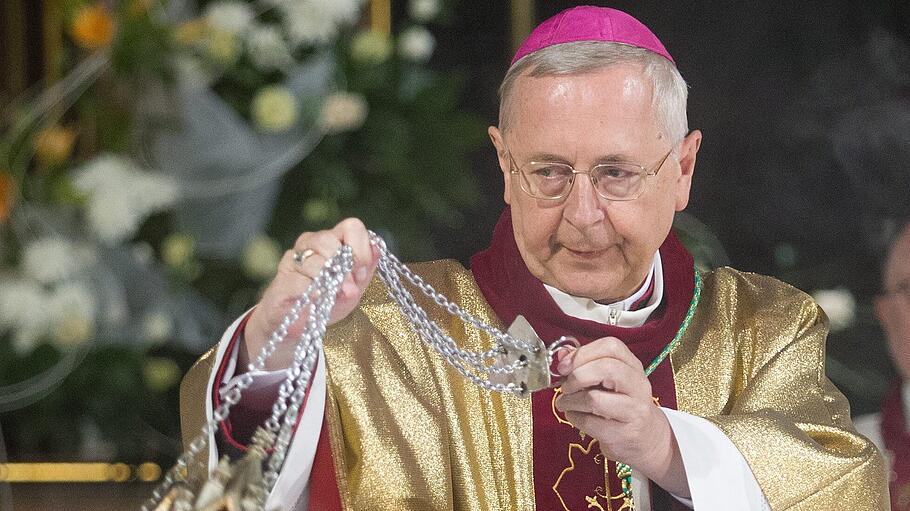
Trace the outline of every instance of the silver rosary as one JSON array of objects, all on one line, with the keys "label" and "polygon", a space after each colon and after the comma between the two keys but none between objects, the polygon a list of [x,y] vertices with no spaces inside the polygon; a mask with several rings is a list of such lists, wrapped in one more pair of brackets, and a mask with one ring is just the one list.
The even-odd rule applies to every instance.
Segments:
[{"label": "silver rosary", "polygon": [[[284,463],[323,342],[335,298],[346,275],[350,273],[355,262],[350,246],[342,246],[326,263],[304,293],[297,299],[239,382],[223,396],[223,402],[214,410],[212,419],[201,430],[142,507],[142,511],[264,511],[266,500],[277,480]],[[379,251],[377,273],[388,289],[389,295],[399,306],[413,331],[463,376],[486,390],[524,395],[550,387],[558,376],[551,373],[550,368],[555,352],[568,345],[579,345],[574,338],[563,337],[547,346],[521,316],[508,334],[466,312],[442,295],[404,265],[388,249],[384,240],[370,231],[370,241]],[[254,434],[252,444],[243,458],[232,463],[224,456],[210,475],[197,458],[208,446],[210,436],[229,415],[231,407],[240,401],[241,393],[253,383],[251,372],[263,370],[267,360],[284,340],[291,326],[304,317],[305,325],[293,355],[293,361],[280,388],[269,419]],[[465,351],[426,314],[402,282],[401,276],[450,314],[490,335],[494,342],[493,349],[482,352]],[[198,478],[199,473],[208,474],[208,478]]]}]

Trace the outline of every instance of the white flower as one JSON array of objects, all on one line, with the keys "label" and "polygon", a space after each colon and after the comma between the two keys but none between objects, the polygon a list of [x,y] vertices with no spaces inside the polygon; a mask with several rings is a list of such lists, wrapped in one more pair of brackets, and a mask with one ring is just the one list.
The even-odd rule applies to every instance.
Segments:
[{"label": "white flower", "polygon": [[282,132],[288,130],[296,123],[298,116],[298,107],[296,99],[289,89],[282,86],[274,85],[261,88],[252,99],[251,110],[252,121],[262,130],[269,132]]},{"label": "white flower", "polygon": [[143,336],[148,340],[155,343],[160,343],[169,339],[173,333],[174,327],[174,323],[172,317],[167,313],[160,310],[145,313],[141,321],[141,328]]},{"label": "white flower", "polygon": [[273,276],[277,269],[282,253],[280,245],[273,239],[263,234],[261,234],[251,239],[243,251],[242,260],[242,267],[245,273],[252,278],[260,280],[264,280]]},{"label": "white flower", "polygon": [[247,34],[246,42],[249,55],[254,65],[261,70],[268,71],[285,68],[293,64],[294,60],[289,48],[280,31],[272,25],[254,25]]},{"label": "white flower", "polygon": [[365,98],[361,94],[346,92],[338,92],[329,96],[323,104],[320,116],[320,125],[326,133],[333,134],[358,129],[364,122],[368,112],[368,105]]},{"label": "white flower", "polygon": [[24,274],[44,284],[50,284],[73,277],[96,260],[96,254],[93,249],[86,245],[76,245],[61,237],[47,237],[27,244],[23,250],[21,266]]},{"label": "white flower", "polygon": [[42,287],[36,282],[29,280],[7,279],[0,282],[0,331],[12,331],[13,348],[20,354],[28,353],[34,348],[37,342],[46,336],[50,322],[47,308],[48,296]]},{"label": "white flower", "polygon": [[255,15],[249,4],[239,0],[221,0],[209,4],[204,11],[204,15],[207,25],[213,29],[218,31],[222,31],[234,34],[239,34],[247,30],[255,17]]},{"label": "white flower", "polygon": [[358,33],[354,38],[351,44],[351,55],[354,60],[358,62],[372,64],[380,64],[388,59],[392,51],[392,45],[389,36],[381,32],[374,30],[365,30]]},{"label": "white flower", "polygon": [[94,332],[97,305],[95,297],[86,285],[80,282],[69,282],[59,286],[52,292],[48,302],[48,312],[52,322],[51,331],[52,339],[59,345],[64,347],[82,343],[90,338]]},{"label": "white flower", "polygon": [[848,289],[841,288],[836,289],[824,290],[818,290],[812,293],[813,297],[818,305],[824,311],[828,318],[829,322],[829,327],[832,332],[840,331],[852,325],[855,318],[855,312],[856,306],[855,299]]},{"label": "white flower", "polygon": [[108,244],[116,244],[132,236],[148,216],[173,204],[178,199],[178,190],[176,184],[170,177],[145,171],[131,161],[121,156],[106,154],[94,159],[78,170],[74,179],[74,186],[87,195],[87,217],[89,225],[99,239]]},{"label": "white flower", "polygon": [[439,0],[410,0],[408,10],[410,16],[417,21],[422,22],[427,22],[431,21],[439,14],[440,8]]},{"label": "white flower", "polygon": [[363,0],[271,0],[283,11],[285,28],[291,40],[295,45],[322,44],[329,42],[337,36],[340,25],[348,25],[354,23],[359,17]]},{"label": "white flower", "polygon": [[436,42],[434,36],[425,28],[421,26],[415,26],[407,29],[402,32],[399,37],[398,46],[399,55],[405,59],[420,63],[426,62],[430,57],[434,51]]}]

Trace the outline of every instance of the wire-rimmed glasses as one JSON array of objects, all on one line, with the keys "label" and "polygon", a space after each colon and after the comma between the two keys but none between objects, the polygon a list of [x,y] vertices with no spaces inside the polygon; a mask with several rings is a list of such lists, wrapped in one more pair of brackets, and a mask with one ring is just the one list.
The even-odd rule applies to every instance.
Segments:
[{"label": "wire-rimmed glasses", "polygon": [[599,164],[586,171],[580,171],[565,163],[538,161],[531,161],[519,167],[510,151],[509,156],[512,167],[510,171],[513,174],[520,174],[520,184],[523,191],[534,198],[552,200],[558,200],[567,196],[571,191],[577,174],[586,174],[599,195],[605,199],[616,201],[628,201],[636,199],[643,194],[647,177],[656,175],[671,154],[672,148],[661,160],[654,170],[650,171],[638,164],[626,162],[615,162]]}]

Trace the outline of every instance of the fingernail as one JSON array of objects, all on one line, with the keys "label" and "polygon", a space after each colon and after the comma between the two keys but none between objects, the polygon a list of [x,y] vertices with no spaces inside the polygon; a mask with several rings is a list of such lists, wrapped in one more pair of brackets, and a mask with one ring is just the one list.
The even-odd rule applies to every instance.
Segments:
[{"label": "fingernail", "polygon": [[559,363],[557,367],[557,371],[562,375],[566,375],[570,369],[570,364],[568,359],[564,359],[559,362]]},{"label": "fingernail", "polygon": [[366,280],[367,276],[367,269],[368,268],[360,266],[356,271],[356,279],[359,283],[363,283]]}]

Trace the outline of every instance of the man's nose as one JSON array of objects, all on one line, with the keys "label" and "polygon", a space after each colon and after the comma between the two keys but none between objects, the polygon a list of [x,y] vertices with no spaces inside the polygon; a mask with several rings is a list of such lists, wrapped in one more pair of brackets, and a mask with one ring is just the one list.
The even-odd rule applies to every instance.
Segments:
[{"label": "man's nose", "polygon": [[601,199],[587,174],[577,174],[571,191],[567,198],[563,211],[563,216],[578,229],[583,229],[604,220],[605,216],[601,204]]}]

